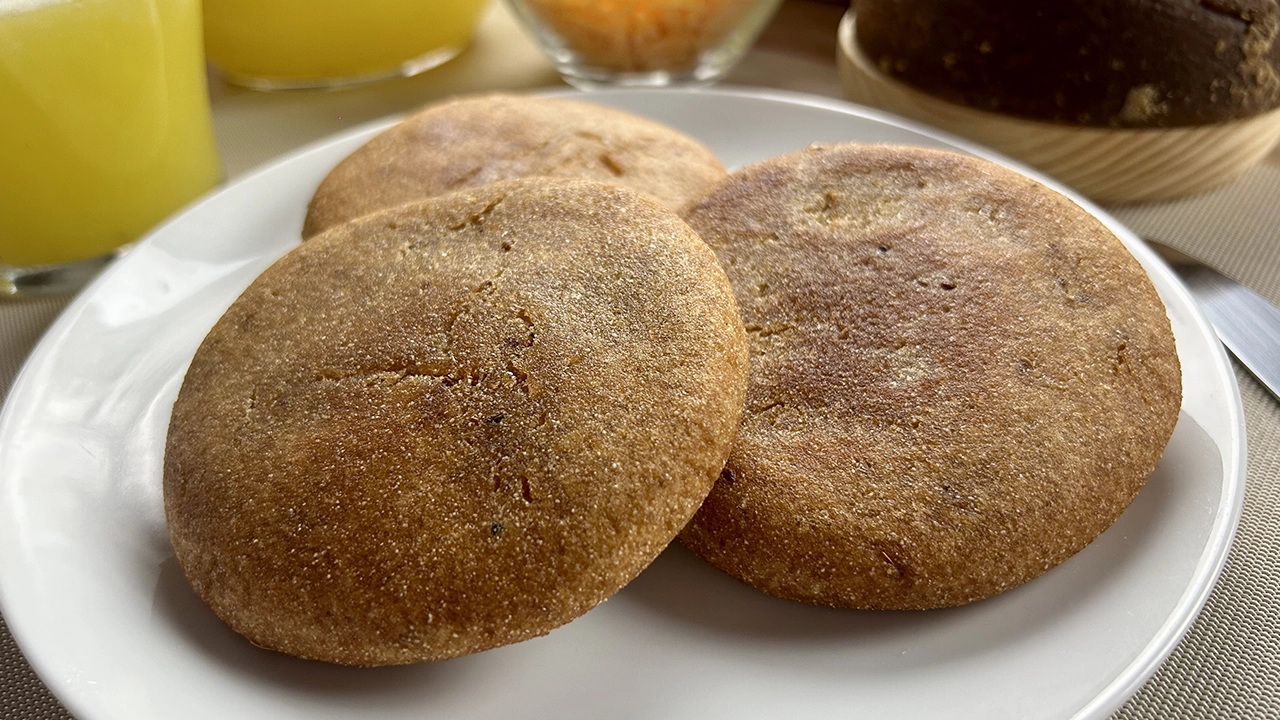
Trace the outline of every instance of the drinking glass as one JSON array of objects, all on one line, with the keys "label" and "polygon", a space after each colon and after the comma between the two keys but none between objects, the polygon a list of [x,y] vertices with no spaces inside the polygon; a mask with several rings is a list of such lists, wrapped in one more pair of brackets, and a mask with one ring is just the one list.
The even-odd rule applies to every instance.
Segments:
[{"label": "drinking glass", "polygon": [[199,0],[0,0],[0,294],[19,295],[70,291],[86,280],[115,250],[217,183],[221,172],[213,138],[201,43]]},{"label": "drinking glass", "polygon": [[232,83],[262,90],[277,90],[338,87],[391,77],[413,75],[452,59],[468,44],[488,0],[248,0],[204,0],[205,38],[209,61]]}]

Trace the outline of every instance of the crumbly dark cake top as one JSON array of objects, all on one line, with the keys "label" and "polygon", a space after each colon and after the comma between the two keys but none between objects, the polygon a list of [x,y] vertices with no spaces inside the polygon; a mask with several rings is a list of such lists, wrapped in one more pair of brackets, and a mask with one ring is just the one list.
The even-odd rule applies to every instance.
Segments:
[{"label": "crumbly dark cake top", "polygon": [[1254,116],[1280,106],[1280,5],[1274,0],[1079,0],[1071,2],[1027,2],[1023,0],[857,0],[857,42],[873,63],[889,75],[940,97],[981,109],[1033,119],[1085,126],[1152,128],[1206,125]]}]

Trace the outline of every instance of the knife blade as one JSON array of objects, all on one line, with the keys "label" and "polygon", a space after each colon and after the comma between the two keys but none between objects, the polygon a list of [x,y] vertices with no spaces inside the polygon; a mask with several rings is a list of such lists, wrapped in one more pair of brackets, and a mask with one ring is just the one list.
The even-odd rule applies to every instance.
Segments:
[{"label": "knife blade", "polygon": [[1280,308],[1240,283],[1209,267],[1192,257],[1154,241],[1143,238],[1169,264],[1198,301],[1222,342],[1250,373],[1280,401]]}]

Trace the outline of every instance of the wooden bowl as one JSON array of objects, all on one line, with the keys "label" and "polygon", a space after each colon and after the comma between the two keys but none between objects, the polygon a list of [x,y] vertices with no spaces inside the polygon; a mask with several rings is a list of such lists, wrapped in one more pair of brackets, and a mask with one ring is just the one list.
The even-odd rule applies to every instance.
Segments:
[{"label": "wooden bowl", "polygon": [[881,73],[859,48],[855,39],[855,15],[852,9],[845,14],[838,31],[838,66],[845,96],[854,102],[880,108],[964,136],[1042,170],[1100,203],[1117,204],[1173,199],[1206,191],[1233,180],[1264,157],[1280,138],[1280,108],[1246,119],[1211,125],[1164,129],[1117,129],[1075,126],[1030,120],[979,110],[940,99]]}]

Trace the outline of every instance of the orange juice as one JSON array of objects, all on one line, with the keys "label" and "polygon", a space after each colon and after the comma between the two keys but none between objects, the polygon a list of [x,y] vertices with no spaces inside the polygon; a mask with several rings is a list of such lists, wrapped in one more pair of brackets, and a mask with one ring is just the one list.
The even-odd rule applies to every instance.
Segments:
[{"label": "orange juice", "polygon": [[199,0],[0,0],[0,264],[24,267],[94,258],[138,237],[151,226],[216,183],[220,173],[213,139],[201,56]]},{"label": "orange juice", "polygon": [[266,86],[323,85],[328,80],[358,79],[400,73],[401,66],[418,59],[423,68],[449,59],[467,44],[487,0],[238,0],[205,0],[205,37],[209,60],[234,81]]}]

